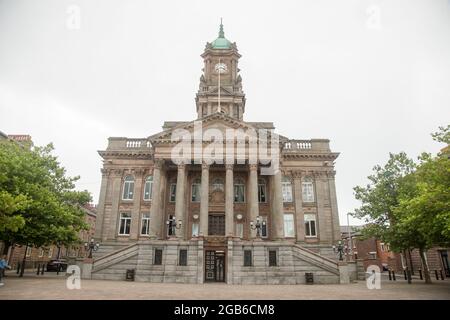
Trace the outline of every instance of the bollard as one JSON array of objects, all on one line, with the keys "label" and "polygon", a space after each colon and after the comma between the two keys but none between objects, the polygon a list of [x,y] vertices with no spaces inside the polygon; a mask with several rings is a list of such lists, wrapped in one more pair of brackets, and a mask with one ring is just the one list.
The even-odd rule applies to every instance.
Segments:
[{"label": "bollard", "polygon": [[393,269],[392,273],[393,281],[396,281],[395,269],[394,271]]},{"label": "bollard", "polygon": [[390,281],[392,281],[391,270],[388,270],[389,280]]},{"label": "bollard", "polygon": [[18,262],[17,265],[17,269],[16,273],[19,274],[20,272],[20,262]]},{"label": "bollard", "polygon": [[37,271],[36,275],[39,275],[40,273],[40,265],[39,263],[37,267]]},{"label": "bollard", "polygon": [[44,275],[44,272],[45,264],[42,264],[41,275]]},{"label": "bollard", "polygon": [[57,275],[59,275],[60,270],[60,266],[58,263],[57,270]]},{"label": "bollard", "polygon": [[420,268],[419,271],[420,280],[423,280],[423,276],[422,271]]},{"label": "bollard", "polygon": [[435,273],[436,280],[439,280],[439,277],[437,269],[436,268]]},{"label": "bollard", "polygon": [[407,280],[407,273],[405,269],[404,272],[404,279]]},{"label": "bollard", "polygon": [[411,282],[412,278],[411,277],[411,272],[408,268],[407,273],[407,275],[408,279],[407,277],[408,283],[409,284],[411,284],[412,280]]}]

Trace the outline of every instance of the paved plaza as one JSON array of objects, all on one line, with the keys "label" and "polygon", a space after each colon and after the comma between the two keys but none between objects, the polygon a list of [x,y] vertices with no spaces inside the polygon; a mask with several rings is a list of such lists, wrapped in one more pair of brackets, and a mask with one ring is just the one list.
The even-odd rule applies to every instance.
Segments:
[{"label": "paved plaza", "polygon": [[95,280],[81,280],[81,289],[67,290],[65,275],[36,276],[26,275],[22,278],[10,276],[5,279],[5,285],[0,288],[0,300],[13,299],[85,299],[89,300],[104,299],[204,299],[228,299],[232,300],[247,299],[251,300],[278,299],[294,299],[298,300],[319,299],[428,299],[437,300],[450,300],[450,280],[444,280],[434,281],[432,285],[426,285],[420,281],[415,281],[411,284],[401,280],[395,282],[383,279],[380,290],[368,290],[365,281],[344,285],[255,285],[199,284],[148,283],[138,282]]}]

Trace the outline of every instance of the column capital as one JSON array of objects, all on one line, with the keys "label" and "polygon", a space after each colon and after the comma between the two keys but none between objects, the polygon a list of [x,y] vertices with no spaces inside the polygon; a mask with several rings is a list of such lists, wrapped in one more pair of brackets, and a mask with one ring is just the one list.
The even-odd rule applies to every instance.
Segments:
[{"label": "column capital", "polygon": [[157,169],[161,169],[163,165],[164,161],[163,159],[155,159],[154,162],[154,168]]},{"label": "column capital", "polygon": [[257,170],[258,169],[258,165],[256,164],[249,164],[250,171],[251,170]]},{"label": "column capital", "polygon": [[178,169],[181,170],[179,169],[184,170],[186,166],[186,165],[183,161],[181,164],[180,162],[177,166]]},{"label": "column capital", "polygon": [[124,173],[124,169],[111,169],[111,172],[113,176],[117,177],[121,177]]},{"label": "column capital", "polygon": [[226,164],[225,166],[226,170],[233,170],[234,165],[232,164]]},{"label": "column capital", "polygon": [[203,161],[201,165],[202,169],[205,170],[209,170],[210,164],[204,161]]}]

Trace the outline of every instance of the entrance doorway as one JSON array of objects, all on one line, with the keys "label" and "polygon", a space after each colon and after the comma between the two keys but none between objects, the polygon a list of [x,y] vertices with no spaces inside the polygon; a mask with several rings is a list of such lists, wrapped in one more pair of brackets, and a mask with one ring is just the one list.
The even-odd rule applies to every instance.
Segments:
[{"label": "entrance doorway", "polygon": [[225,282],[225,252],[218,250],[205,250],[205,282]]}]

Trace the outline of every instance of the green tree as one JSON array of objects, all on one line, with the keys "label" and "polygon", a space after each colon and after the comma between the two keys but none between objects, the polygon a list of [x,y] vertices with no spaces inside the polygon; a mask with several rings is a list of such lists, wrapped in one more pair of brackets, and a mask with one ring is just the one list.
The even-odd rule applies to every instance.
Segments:
[{"label": "green tree", "polygon": [[80,177],[66,177],[66,171],[52,154],[53,148],[52,144],[42,147],[26,148],[14,142],[8,141],[0,143],[0,213],[0,239],[8,245],[15,244],[40,247],[55,244],[69,245],[79,241],[78,235],[80,230],[87,229],[84,219],[84,212],[81,207],[91,200],[90,194],[86,191],[75,191],[75,183]]},{"label": "green tree", "polygon": [[[435,157],[425,153],[420,156],[417,165],[403,153],[396,155],[390,154],[390,159],[384,167],[376,166],[374,174],[368,177],[371,183],[364,187],[354,187],[355,197],[362,202],[362,206],[354,212],[354,216],[365,220],[369,224],[362,233],[367,237],[374,236],[390,244],[393,249],[398,252],[416,248],[419,252],[424,270],[426,283],[432,283],[425,256],[426,250],[433,246],[438,245],[444,246],[450,244],[450,159],[442,153]],[[449,125],[445,128],[441,127],[439,132],[432,135],[436,141],[449,143]]]}]

